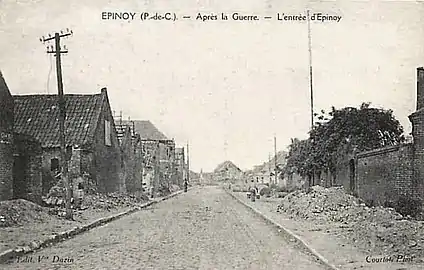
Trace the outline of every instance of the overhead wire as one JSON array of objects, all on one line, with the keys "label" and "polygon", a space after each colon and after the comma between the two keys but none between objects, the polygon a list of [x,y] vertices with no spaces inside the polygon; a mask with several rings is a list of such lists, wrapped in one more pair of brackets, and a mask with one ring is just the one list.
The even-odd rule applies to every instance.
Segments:
[{"label": "overhead wire", "polygon": [[49,70],[46,84],[46,89],[48,95],[49,93],[49,86],[50,80],[52,69],[53,64],[52,63],[52,55],[50,54],[48,54],[50,59],[50,66]]}]

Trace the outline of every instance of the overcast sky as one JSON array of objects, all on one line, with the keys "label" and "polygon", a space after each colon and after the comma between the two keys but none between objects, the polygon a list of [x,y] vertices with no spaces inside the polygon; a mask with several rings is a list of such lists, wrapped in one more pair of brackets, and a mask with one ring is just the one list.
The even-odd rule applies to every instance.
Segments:
[{"label": "overcast sky", "polygon": [[[303,22],[284,22],[275,20],[277,12],[293,15],[306,14],[306,10],[342,16],[341,22],[312,22],[312,58],[314,73],[315,106],[317,110],[346,106],[357,106],[366,100],[379,107],[392,108],[408,133],[411,129],[407,116],[415,110],[416,82],[416,67],[424,65],[424,3],[414,1],[298,1],[266,1],[238,0],[215,1],[209,0],[188,1],[144,0],[111,1],[101,0],[80,1],[30,0],[20,1],[0,0],[0,67],[12,94],[39,93],[57,93],[54,60],[39,40],[40,36],[70,27],[75,35],[64,41],[70,52],[63,59],[64,89],[66,93],[98,93],[102,87],[107,87],[112,109],[123,112],[124,118],[150,120],[170,138],[174,138],[179,145],[190,143],[191,169],[211,171],[222,161],[231,160],[243,169],[247,169],[266,160],[273,149],[273,137],[275,133],[279,150],[285,149],[293,137],[306,138],[310,124],[308,66],[308,45],[307,24]],[[172,12],[179,16],[226,12],[254,13],[261,16],[273,16],[272,20],[263,20],[256,22],[179,20],[175,22],[102,20],[102,11],[111,12]]]}]

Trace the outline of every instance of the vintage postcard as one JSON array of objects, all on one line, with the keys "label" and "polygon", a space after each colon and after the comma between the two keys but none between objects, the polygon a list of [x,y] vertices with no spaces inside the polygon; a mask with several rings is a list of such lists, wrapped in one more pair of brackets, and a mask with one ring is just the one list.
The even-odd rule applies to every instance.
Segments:
[{"label": "vintage postcard", "polygon": [[247,0],[212,1],[198,0],[55,1],[51,0],[0,0],[0,269],[424,269],[424,0],[307,1]]}]

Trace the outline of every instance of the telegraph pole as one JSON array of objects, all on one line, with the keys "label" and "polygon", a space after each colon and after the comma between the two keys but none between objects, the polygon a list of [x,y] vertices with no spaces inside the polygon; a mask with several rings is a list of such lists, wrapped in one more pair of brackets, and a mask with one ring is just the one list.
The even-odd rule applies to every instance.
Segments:
[{"label": "telegraph pole", "polygon": [[189,145],[187,141],[187,182],[191,181],[190,180],[190,168],[189,153]]},{"label": "telegraph pole", "polygon": [[314,105],[313,86],[313,79],[312,74],[313,76],[312,61],[312,39],[311,35],[310,16],[309,11],[308,9],[307,14],[308,22],[307,20],[308,26],[308,40],[309,60],[309,69],[310,89],[310,103],[311,123],[311,130],[313,129],[314,125]]},{"label": "telegraph pole", "polygon": [[271,160],[271,153],[269,153],[268,157],[268,161],[269,177],[269,181],[271,185],[272,183],[272,175]]},{"label": "telegraph pole", "polygon": [[[310,101],[311,127],[311,131],[313,130],[314,126],[314,109],[313,88],[313,78],[312,57],[312,42],[311,31],[310,18],[309,9],[307,12],[308,33],[308,40],[309,60],[309,69],[310,89]],[[313,169],[312,176],[310,179],[309,187],[313,185],[315,176],[315,172]]]},{"label": "telegraph pole", "polygon": [[276,140],[276,136],[274,136],[274,168],[275,166],[274,171],[275,182],[276,186],[278,184],[277,177],[277,153]]},{"label": "telegraph pole", "polygon": [[65,126],[65,122],[66,116],[62,77],[61,62],[61,54],[69,53],[65,45],[63,51],[60,45],[60,39],[66,37],[71,36],[73,33],[68,28],[66,32],[62,31],[60,33],[56,32],[53,37],[49,34],[49,38],[43,37],[39,40],[44,43],[54,40],[55,46],[51,45],[47,47],[47,53],[53,53],[56,58],[57,79],[58,89],[58,105],[60,113],[59,118],[60,147],[61,151],[61,178],[64,184],[65,188],[65,196],[66,214],[65,218],[72,220],[73,218],[73,212],[71,208],[71,198],[72,194],[70,182],[68,178],[68,166],[66,158],[66,149]]}]

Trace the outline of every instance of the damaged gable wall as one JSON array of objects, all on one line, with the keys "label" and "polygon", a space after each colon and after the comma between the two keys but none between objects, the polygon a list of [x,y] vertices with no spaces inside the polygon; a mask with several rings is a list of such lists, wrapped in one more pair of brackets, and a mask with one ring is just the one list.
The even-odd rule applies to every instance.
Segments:
[{"label": "damaged gable wall", "polygon": [[11,199],[13,195],[13,189],[12,185],[13,181],[12,173],[13,163],[13,131],[14,109],[14,104],[13,99],[11,95],[4,79],[0,71],[0,200],[4,200]]}]

